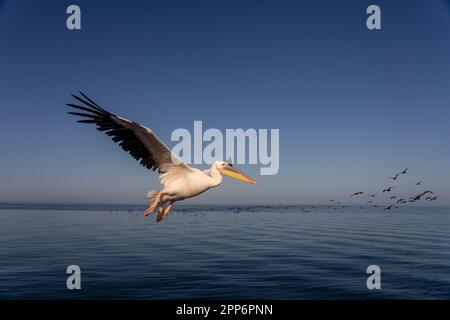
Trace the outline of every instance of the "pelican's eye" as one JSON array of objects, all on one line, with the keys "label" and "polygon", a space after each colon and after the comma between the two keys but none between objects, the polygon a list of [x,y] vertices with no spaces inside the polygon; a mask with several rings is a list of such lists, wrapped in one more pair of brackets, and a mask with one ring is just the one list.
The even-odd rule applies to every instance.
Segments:
[{"label": "pelican's eye", "polygon": [[233,165],[231,163],[227,164],[231,167],[233,167]]}]

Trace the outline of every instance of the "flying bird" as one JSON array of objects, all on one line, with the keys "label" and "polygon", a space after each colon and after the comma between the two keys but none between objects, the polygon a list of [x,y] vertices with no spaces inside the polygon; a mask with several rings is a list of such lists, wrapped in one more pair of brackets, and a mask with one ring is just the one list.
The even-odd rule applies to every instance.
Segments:
[{"label": "flying bird", "polygon": [[364,192],[357,192],[353,194],[352,193],[351,197],[362,194],[364,194]]},{"label": "flying bird", "polygon": [[419,182],[413,183],[418,186],[419,185],[423,182],[421,181],[417,181]]},{"label": "flying bird", "polygon": [[397,180],[397,179],[400,174],[400,173],[397,174],[393,176],[395,177],[389,177],[389,179],[396,180]]},{"label": "flying bird", "polygon": [[414,197],[410,197],[411,200],[417,201],[421,199],[422,198],[422,194],[420,194]]},{"label": "flying bird", "polygon": [[382,210],[389,210],[395,205],[392,204],[387,207]]},{"label": "flying bird", "polygon": [[385,188],[382,192],[382,193],[389,192],[394,188],[396,188],[392,186],[388,188]]},{"label": "flying bird", "polygon": [[409,166],[404,170],[399,174],[406,174],[409,168]]},{"label": "flying bird", "polygon": [[390,199],[396,199],[398,197],[396,196],[391,196]]},{"label": "flying bird", "polygon": [[373,197],[372,198],[376,196],[376,193],[374,194],[369,195],[369,197]]},{"label": "flying bird", "polygon": [[156,135],[152,130],[139,124],[116,115],[105,110],[80,91],[81,96],[71,95],[81,104],[66,104],[78,112],[69,112],[69,114],[81,117],[80,123],[92,124],[96,125],[97,129],[111,137],[114,142],[118,143],[123,150],[127,152],[143,166],[148,169],[158,172],[160,183],[164,186],[161,190],[151,189],[146,196],[150,199],[149,205],[143,216],[147,216],[157,209],[159,210],[155,221],[160,222],[171,210],[175,202],[196,196],[212,188],[219,186],[222,182],[222,175],[226,175],[241,181],[256,185],[256,181],[234,167],[230,163],[223,161],[215,161],[209,169],[203,171],[192,167],[181,161]]}]

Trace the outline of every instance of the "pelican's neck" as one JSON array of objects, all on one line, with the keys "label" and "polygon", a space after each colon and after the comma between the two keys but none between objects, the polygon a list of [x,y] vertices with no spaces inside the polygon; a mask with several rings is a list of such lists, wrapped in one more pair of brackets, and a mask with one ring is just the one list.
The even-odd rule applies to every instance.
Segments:
[{"label": "pelican's neck", "polygon": [[210,169],[210,177],[212,178],[213,182],[212,188],[213,187],[215,187],[221,184],[222,180],[222,176],[220,172],[217,169],[215,165],[216,164],[212,164],[211,168]]}]

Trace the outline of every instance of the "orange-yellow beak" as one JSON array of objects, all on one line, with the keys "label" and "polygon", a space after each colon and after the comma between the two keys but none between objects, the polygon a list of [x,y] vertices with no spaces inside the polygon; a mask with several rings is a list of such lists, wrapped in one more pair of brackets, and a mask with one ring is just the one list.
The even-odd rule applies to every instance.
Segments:
[{"label": "orange-yellow beak", "polygon": [[219,171],[223,174],[231,177],[235,179],[240,180],[244,182],[252,184],[256,184],[256,181],[239,170],[229,165],[227,165],[224,167],[219,169]]}]

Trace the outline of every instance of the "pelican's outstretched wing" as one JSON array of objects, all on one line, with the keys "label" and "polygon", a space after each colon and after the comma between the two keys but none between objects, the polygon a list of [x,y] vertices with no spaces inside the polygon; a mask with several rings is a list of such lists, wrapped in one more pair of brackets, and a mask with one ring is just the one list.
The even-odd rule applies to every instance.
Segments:
[{"label": "pelican's outstretched wing", "polygon": [[71,107],[84,112],[67,112],[70,114],[82,117],[84,118],[77,122],[84,123],[91,123],[97,125],[97,130],[105,132],[109,136],[111,136],[113,141],[117,143],[143,166],[149,169],[158,170],[159,173],[165,173],[172,169],[178,168],[173,171],[190,171],[192,168],[185,164],[154,134],[152,130],[132,121],[117,116],[107,111],[94,102],[80,91],[81,96],[71,95],[81,103],[80,105],[76,104],[66,104]]}]

